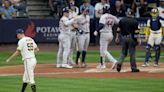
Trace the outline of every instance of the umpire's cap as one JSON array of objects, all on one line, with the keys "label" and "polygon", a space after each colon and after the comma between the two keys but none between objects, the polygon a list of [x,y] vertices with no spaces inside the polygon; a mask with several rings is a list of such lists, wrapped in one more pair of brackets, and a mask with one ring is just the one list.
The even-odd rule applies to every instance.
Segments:
[{"label": "umpire's cap", "polygon": [[65,12],[69,13],[67,12],[69,12],[69,7],[66,7],[62,9],[63,14]]},{"label": "umpire's cap", "polygon": [[110,6],[107,6],[107,5],[103,7],[103,14],[111,12],[110,11]]},{"label": "umpire's cap", "polygon": [[134,16],[134,13],[132,9],[128,8],[126,12],[126,16]]},{"label": "umpire's cap", "polygon": [[23,34],[25,31],[22,29],[17,29],[16,32],[16,34]]}]

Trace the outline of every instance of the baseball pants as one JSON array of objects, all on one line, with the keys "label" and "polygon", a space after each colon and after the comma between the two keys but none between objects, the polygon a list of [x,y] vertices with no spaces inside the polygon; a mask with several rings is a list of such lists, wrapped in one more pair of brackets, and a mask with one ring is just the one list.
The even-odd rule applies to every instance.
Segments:
[{"label": "baseball pants", "polygon": [[34,77],[34,71],[36,64],[37,63],[36,58],[27,58],[29,59],[25,59],[24,62],[24,68],[23,81],[25,83],[35,84]]},{"label": "baseball pants", "polygon": [[61,65],[62,64],[67,64],[68,56],[68,55],[70,51],[70,45],[71,47],[70,39],[70,35],[66,34],[60,34],[58,38],[59,42],[59,48],[57,56],[57,64]]},{"label": "baseball pants", "polygon": [[76,32],[71,32],[70,41],[71,45],[70,46],[70,50],[68,58],[68,62],[71,63],[73,63],[73,53],[76,48],[75,49],[76,45],[76,38],[77,40],[76,36]]},{"label": "baseball pants", "polygon": [[90,34],[88,33],[86,34],[82,34],[77,36],[77,40],[79,51],[87,51],[88,45],[89,47],[90,38]]},{"label": "baseball pants", "polygon": [[101,32],[100,39],[100,56],[103,57],[103,62],[105,62],[105,57],[107,57],[109,61],[113,62],[114,63],[118,61],[115,59],[114,58],[108,51],[108,46],[110,42],[111,42],[113,38],[113,34],[110,32],[105,33]]}]

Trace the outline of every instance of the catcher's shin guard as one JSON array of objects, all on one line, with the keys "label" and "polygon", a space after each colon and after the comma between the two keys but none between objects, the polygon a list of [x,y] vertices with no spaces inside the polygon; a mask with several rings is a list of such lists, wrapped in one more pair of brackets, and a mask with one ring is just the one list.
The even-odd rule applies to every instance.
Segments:
[{"label": "catcher's shin guard", "polygon": [[154,63],[157,64],[158,64],[159,58],[160,60],[160,45],[155,45],[155,59]]},{"label": "catcher's shin guard", "polygon": [[25,90],[28,84],[27,83],[23,83],[22,87],[21,92],[25,92]]},{"label": "catcher's shin guard", "polygon": [[144,63],[147,63],[149,60],[151,52],[150,53],[151,45],[147,44],[146,48],[146,52],[145,59]]}]

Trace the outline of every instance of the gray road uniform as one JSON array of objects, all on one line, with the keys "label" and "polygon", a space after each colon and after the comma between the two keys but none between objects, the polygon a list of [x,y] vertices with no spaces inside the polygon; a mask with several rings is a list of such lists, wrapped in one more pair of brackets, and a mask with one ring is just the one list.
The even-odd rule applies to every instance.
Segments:
[{"label": "gray road uniform", "polygon": [[77,44],[79,51],[77,52],[76,63],[77,65],[78,63],[78,58],[80,57],[80,53],[82,50],[82,63],[85,63],[85,59],[86,53],[90,40],[90,19],[89,15],[84,16],[82,13],[81,15],[76,18],[76,21],[78,25],[78,28],[80,32],[78,32],[77,37]]},{"label": "gray road uniform", "polygon": [[101,16],[99,23],[100,24],[104,25],[103,26],[103,27],[100,31],[100,62],[101,64],[96,67],[99,68],[106,68],[105,63],[105,57],[107,57],[109,61],[113,62],[114,63],[118,62],[117,61],[117,60],[113,58],[113,56],[109,53],[107,49],[108,49],[109,42],[110,43],[113,39],[113,37],[112,28],[114,24],[118,24],[119,22],[119,20],[114,16],[108,13],[105,13],[105,14]]},{"label": "gray road uniform", "polygon": [[64,67],[67,66],[68,55],[69,55],[71,43],[70,39],[71,37],[70,30],[71,32],[71,27],[74,21],[74,19],[68,20],[70,19],[64,16],[60,19],[59,25],[60,33],[58,38],[59,42],[59,48],[57,56],[57,67],[62,67],[60,66]]},{"label": "gray road uniform", "polygon": [[[73,58],[73,54],[74,50],[78,49],[76,47],[76,40],[77,42],[76,38],[77,40],[76,35],[77,33],[74,27],[74,25],[72,25],[70,33],[71,34],[70,38],[71,42],[70,52],[69,53],[68,60],[68,64],[72,65],[73,63],[74,65]],[[70,11],[69,14],[69,18],[70,20],[78,16],[78,12],[74,12]],[[78,8],[77,7],[77,9],[78,9]],[[75,24],[75,21],[74,22]]]}]

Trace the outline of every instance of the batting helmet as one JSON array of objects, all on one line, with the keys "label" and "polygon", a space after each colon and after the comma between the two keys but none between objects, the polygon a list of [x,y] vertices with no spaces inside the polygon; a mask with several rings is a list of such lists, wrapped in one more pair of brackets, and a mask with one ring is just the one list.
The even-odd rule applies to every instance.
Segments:
[{"label": "batting helmet", "polygon": [[111,12],[110,11],[110,6],[107,6],[107,5],[103,7],[103,14]]},{"label": "batting helmet", "polygon": [[151,11],[151,13],[150,13],[152,17],[157,17],[159,13],[157,8],[153,8]]},{"label": "batting helmet", "polygon": [[62,9],[63,14],[65,12],[69,12],[69,7],[66,7]]}]

